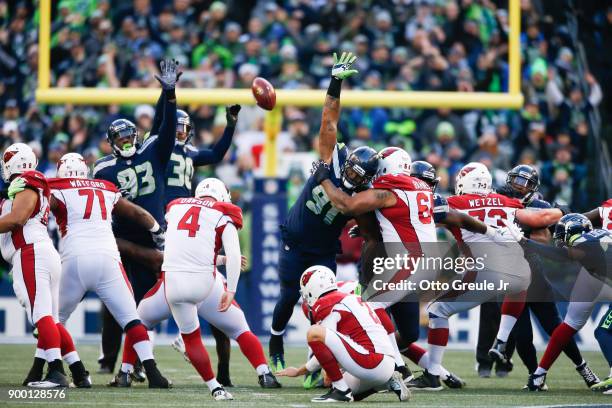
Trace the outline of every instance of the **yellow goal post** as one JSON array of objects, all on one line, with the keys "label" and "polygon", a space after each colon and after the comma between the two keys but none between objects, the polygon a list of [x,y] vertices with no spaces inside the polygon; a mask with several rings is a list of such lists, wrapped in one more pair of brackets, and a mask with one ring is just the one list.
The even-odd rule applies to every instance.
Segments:
[{"label": "yellow goal post", "polygon": [[[473,92],[386,91],[370,90],[347,90],[342,92],[342,105],[346,107],[395,107],[471,109],[519,109],[523,103],[523,96],[520,89],[521,68],[520,53],[520,0],[509,0],[509,42],[508,46],[509,80],[509,93]],[[113,88],[75,87],[63,88],[51,87],[50,76],[51,0],[40,0],[38,87],[35,94],[37,102],[47,104],[60,104],[93,105],[155,103],[159,94],[159,90],[150,88]],[[176,95],[182,104],[201,105],[255,104],[251,89],[187,89],[179,88]],[[278,89],[277,94],[277,106],[321,106],[324,101],[325,90],[290,90]]]}]

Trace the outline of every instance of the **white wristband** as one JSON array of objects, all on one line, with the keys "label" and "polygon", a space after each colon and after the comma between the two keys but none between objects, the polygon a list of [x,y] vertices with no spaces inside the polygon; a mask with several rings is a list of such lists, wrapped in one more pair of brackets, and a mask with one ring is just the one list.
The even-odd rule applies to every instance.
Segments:
[{"label": "white wristband", "polygon": [[161,228],[157,221],[154,221],[154,225],[148,230],[152,233],[157,233]]},{"label": "white wristband", "polygon": [[493,237],[496,233],[496,229],[492,228],[491,226],[487,226],[485,234],[486,236]]}]

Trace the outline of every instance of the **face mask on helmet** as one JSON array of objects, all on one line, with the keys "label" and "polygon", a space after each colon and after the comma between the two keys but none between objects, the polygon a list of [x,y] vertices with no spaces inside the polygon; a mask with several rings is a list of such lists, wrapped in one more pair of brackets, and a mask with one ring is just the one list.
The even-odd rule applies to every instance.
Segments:
[{"label": "face mask on helmet", "polygon": [[342,181],[345,188],[350,189],[354,189],[366,184],[372,179],[365,176],[365,171],[358,165],[351,165],[347,163],[344,168],[342,172]]},{"label": "face mask on helmet", "polygon": [[379,158],[377,152],[369,147],[359,147],[352,152],[347,159],[341,169],[341,180],[343,185],[346,189],[353,190],[366,185],[372,181],[378,170],[379,164]]},{"label": "face mask on helmet", "polygon": [[585,233],[592,231],[593,227],[589,219],[581,214],[567,214],[560,219],[555,227],[553,235],[553,239],[556,246],[570,246],[574,241]]},{"label": "face mask on helmet", "polygon": [[28,145],[21,143],[17,143],[8,147],[3,154],[2,159],[2,176],[5,182],[9,182],[13,175],[25,173],[26,172],[35,170],[38,162],[36,155]]},{"label": "face mask on helmet", "polygon": [[113,152],[122,157],[127,158],[132,157],[136,152],[137,148],[136,144],[137,132],[135,128],[129,127],[119,130],[115,130],[113,133],[112,146]]},{"label": "face mask on helmet", "polygon": [[177,143],[181,144],[185,144],[186,143],[191,139],[192,135],[192,128],[190,124],[178,122],[176,128],[176,135]]}]

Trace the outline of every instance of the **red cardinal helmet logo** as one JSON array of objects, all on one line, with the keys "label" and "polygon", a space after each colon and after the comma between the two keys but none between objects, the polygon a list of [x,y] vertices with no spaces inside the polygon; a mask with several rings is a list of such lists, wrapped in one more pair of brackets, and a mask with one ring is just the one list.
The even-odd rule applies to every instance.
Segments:
[{"label": "red cardinal helmet logo", "polygon": [[307,284],[314,273],[314,271],[309,271],[309,272],[303,275],[301,281],[302,286],[304,286]]},{"label": "red cardinal helmet logo", "polygon": [[459,177],[463,177],[464,176],[476,168],[474,167],[468,167],[463,169],[462,169],[459,174]]}]

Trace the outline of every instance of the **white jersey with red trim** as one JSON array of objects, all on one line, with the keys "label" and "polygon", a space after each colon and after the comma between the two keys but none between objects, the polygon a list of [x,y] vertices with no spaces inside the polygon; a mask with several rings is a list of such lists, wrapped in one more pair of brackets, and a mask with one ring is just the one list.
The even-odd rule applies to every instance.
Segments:
[{"label": "white jersey with red trim", "polygon": [[328,328],[331,323],[332,329],[348,338],[353,348],[363,353],[376,353],[394,356],[394,350],[389,340],[387,332],[370,306],[358,296],[335,291],[318,299],[312,307],[313,323],[321,323]]},{"label": "white jersey with red trim", "polygon": [[121,195],[115,185],[105,180],[73,178],[55,178],[49,180],[49,186],[57,204],[53,211],[62,237],[61,254],[62,260],[81,255],[106,254],[120,262],[120,257],[112,228],[112,212]]},{"label": "white jersey with red trim", "polygon": [[[18,176],[26,181],[26,187],[35,191],[38,195],[37,203],[31,215],[26,224],[9,232],[0,234],[0,248],[3,258],[8,262],[12,264],[12,258],[16,251],[28,245],[43,242],[52,242],[49,236],[47,229],[49,210],[49,201],[50,193],[47,181],[42,173],[35,171],[29,171]],[[5,199],[0,202],[0,216],[10,213],[13,205],[13,201]]]},{"label": "white jersey with red trim", "polygon": [[[506,227],[502,220],[504,219],[510,222],[514,222],[516,210],[524,207],[519,200],[496,193],[490,193],[484,196],[473,194],[468,194],[451,196],[447,200],[450,208],[474,217],[489,226],[496,227]],[[463,229],[453,228],[453,233],[458,241],[465,242],[494,242],[491,238],[486,235],[472,232]],[[512,243],[512,238],[507,240]]]},{"label": "white jersey with red trim", "polygon": [[380,226],[383,242],[397,242],[410,243],[433,242],[437,241],[435,224],[433,220],[433,193],[430,187],[420,179],[405,175],[389,175],[378,177],[373,183],[374,189],[383,189],[391,191],[396,196],[396,204],[392,207],[377,209],[375,213]]},{"label": "white jersey with red trim", "polygon": [[169,203],[166,212],[167,227],[165,241],[164,259],[162,267],[162,271],[169,272],[175,271],[182,272],[214,272],[216,264],[217,257],[222,246],[222,236],[224,229],[228,223],[232,223],[239,230],[242,226],[242,213],[240,208],[233,204],[205,199],[189,198],[179,198]]},{"label": "white jersey with red trim", "polygon": [[612,199],[608,199],[607,201],[603,202],[599,208],[598,207],[600,217],[602,222],[602,229],[609,230],[607,231],[612,231]]},{"label": "white jersey with red trim", "polygon": [[[508,239],[508,245],[499,245],[486,235],[471,232],[464,229],[453,227],[451,230],[464,254],[471,257],[476,261],[476,265],[482,264],[482,267],[477,267],[476,271],[480,271],[484,268],[490,272],[520,277],[522,279],[528,280],[531,274],[529,265],[525,259],[523,249],[512,239]],[[524,207],[519,200],[495,193],[490,193],[484,196],[474,194],[456,195],[448,198],[449,207],[478,219],[487,225],[493,227],[504,227],[503,219],[514,223],[516,210]]]}]

